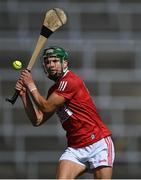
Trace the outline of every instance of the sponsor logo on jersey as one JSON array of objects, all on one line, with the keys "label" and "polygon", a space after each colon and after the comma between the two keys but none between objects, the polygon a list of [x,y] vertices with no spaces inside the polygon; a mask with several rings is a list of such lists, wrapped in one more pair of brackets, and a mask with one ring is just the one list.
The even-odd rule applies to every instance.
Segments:
[{"label": "sponsor logo on jersey", "polygon": [[57,109],[56,114],[57,114],[59,118],[61,123],[63,124],[66,120],[68,120],[69,117],[73,114],[71,110],[69,109],[64,105],[64,106]]}]

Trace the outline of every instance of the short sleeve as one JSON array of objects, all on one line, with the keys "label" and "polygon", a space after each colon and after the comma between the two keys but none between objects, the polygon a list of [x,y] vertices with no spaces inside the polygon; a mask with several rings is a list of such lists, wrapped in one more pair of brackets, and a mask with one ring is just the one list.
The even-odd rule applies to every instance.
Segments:
[{"label": "short sleeve", "polygon": [[70,99],[74,96],[77,91],[78,87],[77,89],[78,86],[76,82],[71,79],[67,80],[63,79],[65,80],[60,81],[58,88],[55,90],[55,94],[56,92],[57,94],[62,96],[66,98],[66,99]]}]

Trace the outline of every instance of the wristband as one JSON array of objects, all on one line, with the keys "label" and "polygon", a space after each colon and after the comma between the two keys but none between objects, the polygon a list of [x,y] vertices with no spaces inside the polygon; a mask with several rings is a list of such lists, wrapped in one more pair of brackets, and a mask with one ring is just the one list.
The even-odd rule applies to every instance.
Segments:
[{"label": "wristband", "polygon": [[35,88],[30,89],[30,92],[34,92],[32,91],[37,90],[36,86]]},{"label": "wristband", "polygon": [[28,86],[29,91],[32,92],[37,89],[34,83],[30,83]]}]

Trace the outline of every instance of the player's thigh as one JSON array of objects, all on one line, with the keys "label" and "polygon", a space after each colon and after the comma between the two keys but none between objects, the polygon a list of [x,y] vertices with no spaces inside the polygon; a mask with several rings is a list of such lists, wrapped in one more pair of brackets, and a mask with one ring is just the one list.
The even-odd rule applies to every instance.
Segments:
[{"label": "player's thigh", "polygon": [[59,165],[58,163],[56,178],[59,179],[73,179],[75,178],[83,172],[84,172],[86,167],[84,166],[69,160],[63,160],[59,161]]},{"label": "player's thigh", "polygon": [[104,166],[100,166],[102,167],[99,167],[95,169],[94,170],[94,178],[97,179],[111,179],[112,177],[112,167]]}]

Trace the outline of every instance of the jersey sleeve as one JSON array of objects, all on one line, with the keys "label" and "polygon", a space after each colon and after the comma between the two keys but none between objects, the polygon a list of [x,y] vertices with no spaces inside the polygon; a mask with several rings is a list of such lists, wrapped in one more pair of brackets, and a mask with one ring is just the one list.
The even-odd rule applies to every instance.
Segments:
[{"label": "jersey sleeve", "polygon": [[78,90],[78,86],[76,82],[74,80],[70,79],[65,79],[61,81],[60,82],[58,87],[55,91],[55,93],[56,93],[61,96],[65,97],[67,99],[71,99],[75,94]]}]

